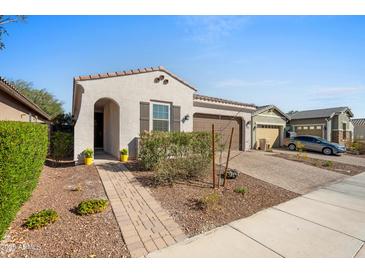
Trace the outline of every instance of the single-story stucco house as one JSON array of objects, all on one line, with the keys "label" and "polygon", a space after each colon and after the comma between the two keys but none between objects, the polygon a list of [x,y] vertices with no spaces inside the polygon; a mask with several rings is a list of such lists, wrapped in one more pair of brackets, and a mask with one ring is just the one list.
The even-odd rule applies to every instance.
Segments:
[{"label": "single-story stucco house", "polygon": [[355,118],[357,119],[352,119],[351,121],[353,125],[354,129],[354,140],[365,140],[365,118]]},{"label": "single-story stucco house", "polygon": [[155,67],[118,72],[74,77],[72,112],[75,124],[74,129],[74,159],[80,162],[83,157],[82,153],[84,149],[89,148],[100,149],[118,158],[120,148],[128,148],[130,158],[136,157],[138,149],[138,139],[141,132],[154,130],[173,131],[210,131],[212,123],[216,124],[215,129],[222,134],[224,140],[228,139],[233,126],[235,130],[232,142],[233,150],[248,150],[257,142],[252,140],[251,125],[254,123],[255,139],[268,137],[272,139],[273,145],[282,145],[283,133],[287,116],[274,106],[268,106],[259,111],[255,105],[197,94],[197,89],[163,67]]},{"label": "single-story stucco house", "polygon": [[335,108],[320,109],[301,111],[296,112],[290,115],[290,119],[289,123],[292,131],[299,135],[312,135],[321,137],[329,141],[341,144],[345,144],[347,142],[352,140],[353,136],[353,126],[350,119],[353,117],[353,113],[349,107],[333,107]]},{"label": "single-story stucco house", "polygon": [[49,124],[51,119],[50,116],[41,109],[35,104],[23,95],[12,85],[4,79],[5,78],[0,77],[0,120],[19,121],[26,122],[30,122],[45,123]]}]

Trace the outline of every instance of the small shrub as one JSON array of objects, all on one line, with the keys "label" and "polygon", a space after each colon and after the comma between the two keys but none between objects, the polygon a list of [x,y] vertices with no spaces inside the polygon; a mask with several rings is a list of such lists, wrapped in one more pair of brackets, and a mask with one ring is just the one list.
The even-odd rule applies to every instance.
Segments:
[{"label": "small shrub", "polygon": [[90,148],[88,148],[84,150],[83,153],[86,159],[87,158],[92,158],[94,154],[94,151]]},{"label": "small shrub", "polygon": [[89,199],[91,200],[87,200],[83,201],[77,206],[76,211],[79,215],[85,215],[97,213],[104,211],[107,207],[108,205],[108,201],[103,199]]},{"label": "small shrub", "polygon": [[124,149],[121,149],[120,152],[121,155],[128,155],[128,151],[125,147]]},{"label": "small shrub", "polygon": [[[177,180],[193,179],[202,176],[207,170],[212,159],[211,144],[211,134],[207,132],[146,132],[141,134],[140,143],[139,158],[143,167],[148,170],[153,170],[155,174],[155,181],[159,183],[170,183]],[[216,138],[218,143],[219,137]]]},{"label": "small shrub", "polygon": [[246,187],[245,189],[242,185],[241,187],[236,187],[234,190],[234,192],[239,193],[243,195],[247,192]]},{"label": "small shrub", "polygon": [[204,210],[208,210],[215,209],[218,207],[219,203],[221,200],[221,194],[219,194],[219,193],[215,191],[208,194],[198,200],[197,204],[200,209]]},{"label": "small shrub", "polygon": [[194,155],[198,155],[202,158],[210,160],[212,155],[211,150],[211,134],[207,132],[156,132],[146,132],[140,135],[139,158],[143,167],[148,170],[152,170],[160,161],[175,158],[186,158]]},{"label": "small shrub", "polygon": [[58,215],[56,211],[52,209],[46,209],[44,210],[43,210],[33,214],[29,217],[28,218],[24,224],[24,226],[28,228],[29,229],[38,229],[48,225],[49,224],[53,223],[59,219]]},{"label": "small shrub", "polygon": [[328,160],[324,162],[323,165],[325,167],[327,167],[332,168],[333,166],[333,162],[330,160]]},{"label": "small shrub", "polygon": [[299,141],[297,141],[296,144],[296,150],[298,151],[296,157],[297,155],[297,159],[298,159],[302,158],[302,154],[304,150],[304,144]]},{"label": "small shrub", "polygon": [[57,132],[52,133],[51,140],[51,154],[53,158],[57,161],[63,160],[67,157],[72,156],[73,148],[73,137],[72,133],[68,133],[59,131]]},{"label": "small shrub", "polygon": [[206,159],[203,159],[199,156],[192,156],[189,158],[182,158],[168,159],[164,161],[160,161],[154,168],[154,178],[157,183],[172,183],[178,180],[186,180],[199,178],[206,175],[208,169],[209,163]]}]

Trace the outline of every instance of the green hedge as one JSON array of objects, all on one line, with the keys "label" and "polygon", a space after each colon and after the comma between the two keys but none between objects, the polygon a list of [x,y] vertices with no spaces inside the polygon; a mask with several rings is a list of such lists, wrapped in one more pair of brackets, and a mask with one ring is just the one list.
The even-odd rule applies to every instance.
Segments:
[{"label": "green hedge", "polygon": [[3,237],[5,232],[21,206],[30,196],[37,183],[41,171],[47,154],[48,140],[48,129],[47,125],[32,123],[5,121],[0,121],[0,239]]},{"label": "green hedge", "polygon": [[180,179],[188,179],[198,177],[204,173],[208,167],[212,157],[211,144],[211,134],[207,132],[146,132],[140,135],[139,158],[143,167],[148,170],[155,170],[155,178],[160,182],[171,182]]}]

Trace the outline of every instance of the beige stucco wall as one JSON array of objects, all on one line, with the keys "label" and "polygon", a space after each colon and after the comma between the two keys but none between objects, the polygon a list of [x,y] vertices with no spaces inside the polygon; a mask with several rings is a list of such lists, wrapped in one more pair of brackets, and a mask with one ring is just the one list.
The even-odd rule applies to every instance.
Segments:
[{"label": "beige stucco wall", "polygon": [[45,120],[41,119],[35,112],[26,106],[16,100],[7,94],[3,92],[0,92],[0,120],[20,121],[25,122],[45,122]]},{"label": "beige stucco wall", "polygon": [[[242,150],[248,151],[251,147],[251,123],[246,123],[251,121],[251,113],[254,109],[255,108],[250,109],[246,109],[242,108],[240,112],[236,110],[231,110],[215,109],[211,107],[212,103],[210,103],[206,105],[210,107],[202,107],[203,104],[200,104],[200,106],[194,106],[193,112],[196,113],[211,114],[215,115],[234,116],[241,117],[242,119]],[[200,100],[195,100],[196,103]],[[220,105],[222,104],[218,104],[216,105]],[[190,116],[193,117],[193,115]]]},{"label": "beige stucco wall", "polygon": [[[193,125],[193,90],[165,73],[160,71],[152,72],[93,80],[76,81],[76,93],[75,104],[79,100],[77,97],[81,96],[80,106],[76,106],[77,118],[74,130],[74,156],[75,160],[82,160],[82,152],[86,147],[94,148],[94,105],[96,101],[102,98],[112,98],[119,106],[119,149],[129,147],[133,144],[140,133],[140,102],[162,101],[170,103],[181,107],[181,119],[188,113],[191,119],[181,123],[181,131],[192,131]],[[164,74],[165,79],[169,79],[169,83],[165,86],[161,81],[155,84],[154,79]]]}]

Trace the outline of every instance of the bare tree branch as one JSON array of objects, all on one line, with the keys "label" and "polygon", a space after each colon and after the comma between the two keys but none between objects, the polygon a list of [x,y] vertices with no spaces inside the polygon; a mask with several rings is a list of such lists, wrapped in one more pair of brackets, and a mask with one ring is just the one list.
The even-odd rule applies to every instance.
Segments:
[{"label": "bare tree branch", "polygon": [[4,49],[5,47],[5,45],[2,40],[2,36],[6,34],[6,35],[8,34],[6,29],[5,29],[4,25],[11,23],[17,23],[15,22],[25,21],[26,17],[27,16],[16,15],[18,16],[8,16],[0,15],[0,50]]}]

